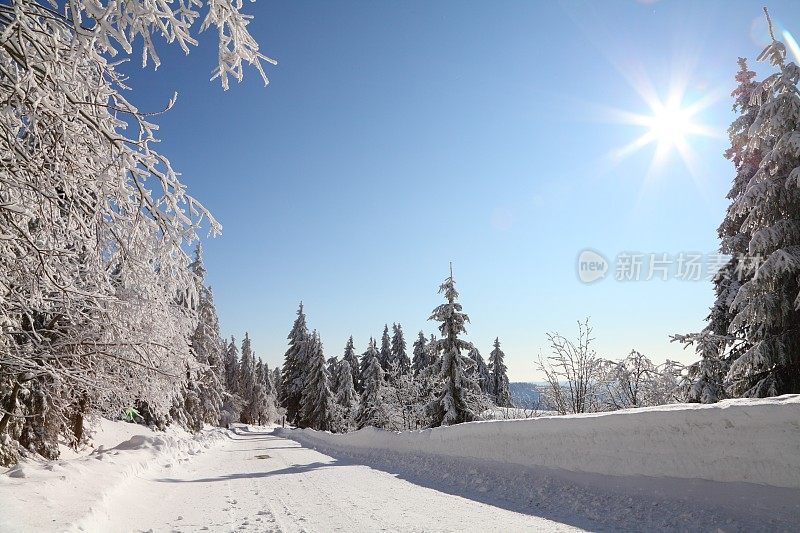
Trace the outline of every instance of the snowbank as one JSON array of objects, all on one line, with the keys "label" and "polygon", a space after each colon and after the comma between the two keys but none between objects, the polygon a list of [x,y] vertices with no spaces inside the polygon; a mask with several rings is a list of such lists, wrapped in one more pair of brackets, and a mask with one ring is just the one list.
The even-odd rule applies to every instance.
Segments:
[{"label": "snowbank", "polygon": [[62,531],[71,529],[92,530],[94,521],[105,512],[105,504],[118,492],[124,490],[126,480],[146,472],[152,468],[168,468],[224,440],[227,432],[220,429],[208,429],[196,435],[173,427],[164,432],[155,432],[143,426],[119,421],[100,420],[92,435],[93,451],[80,457],[74,451],[60,460],[52,461],[25,460],[0,476],[0,531]]},{"label": "snowbank", "polygon": [[777,487],[800,488],[800,394],[766,399],[731,400],[712,405],[682,404],[604,413],[518,420],[479,422],[421,431],[396,433],[370,428],[342,435],[306,430],[275,430],[284,436],[306,444],[359,453],[380,450],[400,453],[473,459],[586,473],[621,476],[646,476],[762,484]]}]

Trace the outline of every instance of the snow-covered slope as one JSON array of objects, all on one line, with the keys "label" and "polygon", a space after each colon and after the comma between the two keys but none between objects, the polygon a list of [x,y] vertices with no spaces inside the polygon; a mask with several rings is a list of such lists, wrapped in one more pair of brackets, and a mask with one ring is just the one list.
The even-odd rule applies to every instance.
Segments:
[{"label": "snow-covered slope", "polygon": [[643,476],[753,483],[796,489],[800,488],[800,394],[773,398],[724,401],[714,405],[680,404],[607,413],[540,418],[528,420],[479,422],[415,432],[394,433],[370,428],[342,435],[302,430],[283,430],[283,435],[307,444],[358,452],[380,450],[410,454],[420,454],[484,460],[510,464],[616,476]]},{"label": "snow-covered slope", "polygon": [[74,527],[79,528],[93,522],[97,514],[106,512],[105,503],[125,487],[126,481],[155,467],[163,468],[184,461],[226,439],[226,431],[219,429],[208,429],[194,436],[180,429],[170,428],[165,432],[155,432],[143,426],[117,421],[99,420],[91,438],[93,446],[89,454],[80,456],[68,451],[61,460],[45,461],[25,460],[0,476],[0,531],[63,531]]}]

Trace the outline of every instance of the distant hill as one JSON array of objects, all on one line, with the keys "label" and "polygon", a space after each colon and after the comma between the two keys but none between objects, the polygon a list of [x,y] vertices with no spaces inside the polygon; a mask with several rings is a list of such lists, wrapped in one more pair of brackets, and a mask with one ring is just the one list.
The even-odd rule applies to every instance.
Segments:
[{"label": "distant hill", "polygon": [[540,395],[536,387],[541,387],[542,383],[528,382],[511,382],[509,384],[513,405],[518,408],[531,409],[538,406]]}]

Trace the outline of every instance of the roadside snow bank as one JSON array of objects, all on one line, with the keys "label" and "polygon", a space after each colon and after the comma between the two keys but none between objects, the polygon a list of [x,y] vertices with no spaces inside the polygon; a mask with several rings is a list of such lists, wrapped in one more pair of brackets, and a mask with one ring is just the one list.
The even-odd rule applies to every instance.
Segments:
[{"label": "roadside snow bank", "polygon": [[509,464],[615,476],[644,476],[752,483],[796,489],[800,487],[800,394],[764,399],[728,400],[713,405],[681,404],[603,413],[519,420],[478,422],[421,431],[397,433],[369,428],[347,434],[333,434],[308,430],[275,430],[283,436],[307,444],[358,453],[373,453],[378,450],[415,455],[428,455],[499,462]]},{"label": "roadside snow bank", "polygon": [[26,460],[13,467],[0,476],[0,531],[38,531],[91,530],[95,520],[105,514],[105,505],[116,492],[123,489],[126,480],[155,468],[171,468],[173,464],[187,461],[189,457],[225,440],[227,432],[221,429],[207,429],[195,435],[171,426],[166,432],[155,432],[143,426],[117,421],[101,420],[92,437],[95,449],[87,455],[52,461]]}]

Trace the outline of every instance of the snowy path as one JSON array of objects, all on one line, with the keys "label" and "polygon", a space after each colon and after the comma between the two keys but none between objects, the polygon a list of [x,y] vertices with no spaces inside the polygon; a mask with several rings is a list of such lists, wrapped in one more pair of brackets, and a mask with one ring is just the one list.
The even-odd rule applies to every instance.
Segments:
[{"label": "snowy path", "polygon": [[130,480],[119,495],[107,502],[108,516],[86,528],[101,531],[287,531],[523,531],[580,531],[572,526],[535,516],[519,513],[418,485],[387,472],[325,455],[268,432],[237,431],[229,441],[195,457],[189,462]]}]

